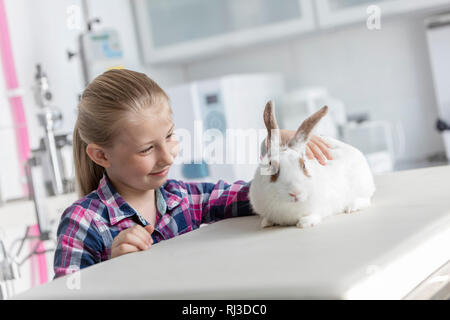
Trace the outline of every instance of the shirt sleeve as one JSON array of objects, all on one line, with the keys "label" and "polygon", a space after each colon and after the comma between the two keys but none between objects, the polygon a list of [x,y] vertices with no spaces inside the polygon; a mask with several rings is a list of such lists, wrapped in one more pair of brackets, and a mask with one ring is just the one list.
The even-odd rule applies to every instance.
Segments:
[{"label": "shirt sleeve", "polygon": [[80,206],[71,206],[64,212],[57,230],[57,245],[54,257],[54,266],[55,278],[75,272],[81,269],[97,263],[101,261],[101,254],[103,246],[103,241],[93,219],[93,214],[86,209]]},{"label": "shirt sleeve", "polygon": [[198,209],[194,211],[194,219],[198,224],[205,223],[211,223],[223,219],[235,217],[255,215],[251,207],[248,196],[250,186],[252,181],[247,182],[240,180],[230,184],[220,179],[217,183],[185,183],[186,188],[191,199],[193,207]]}]

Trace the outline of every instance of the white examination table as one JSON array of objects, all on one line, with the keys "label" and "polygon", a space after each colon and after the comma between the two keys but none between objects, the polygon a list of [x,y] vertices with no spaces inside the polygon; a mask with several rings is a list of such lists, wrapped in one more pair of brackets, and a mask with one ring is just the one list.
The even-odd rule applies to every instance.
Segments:
[{"label": "white examination table", "polygon": [[295,227],[276,227],[260,229],[260,218],[256,216],[227,219],[157,244],[149,250],[126,255],[84,269],[78,273],[78,281],[73,275],[60,278],[14,297],[18,299],[305,299],[382,299],[427,298],[426,293],[446,286],[450,272],[447,263],[450,259],[450,166],[437,167],[383,174],[375,177],[377,189],[371,207],[358,213],[338,215],[327,219],[321,224],[309,229],[299,229]]}]

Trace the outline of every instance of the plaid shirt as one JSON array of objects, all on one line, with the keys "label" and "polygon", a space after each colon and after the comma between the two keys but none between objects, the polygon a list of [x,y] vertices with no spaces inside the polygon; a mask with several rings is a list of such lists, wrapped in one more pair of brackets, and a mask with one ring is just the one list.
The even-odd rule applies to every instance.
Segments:
[{"label": "plaid shirt", "polygon": [[[68,274],[97,263],[110,259],[113,240],[120,232],[137,224],[145,226],[149,223],[117,193],[105,173],[97,189],[74,203],[63,212],[57,231],[57,246],[54,258],[54,266],[55,278]],[[157,209],[157,213],[154,231],[152,235],[153,245],[160,242],[199,228],[202,223],[208,224],[223,219],[240,216],[246,216],[254,214],[249,203],[248,193],[251,182],[239,181],[229,184],[220,179],[217,183],[192,183],[169,179],[162,186],[155,190]]]}]

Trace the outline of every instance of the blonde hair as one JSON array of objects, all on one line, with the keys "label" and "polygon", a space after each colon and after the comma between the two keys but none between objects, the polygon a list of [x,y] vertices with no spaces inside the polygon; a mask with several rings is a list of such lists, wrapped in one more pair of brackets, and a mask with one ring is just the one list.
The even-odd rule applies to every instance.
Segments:
[{"label": "blonde hair", "polygon": [[170,102],[167,94],[160,88],[158,84],[142,73],[124,69],[112,69],[98,76],[87,86],[82,95],[78,108],[78,115],[73,134],[73,151],[76,183],[78,194],[81,197],[97,189],[99,182],[103,176],[104,168],[91,160],[86,151],[87,144],[95,143],[103,147],[111,147],[123,121],[131,113],[138,114],[143,110],[165,101]]}]

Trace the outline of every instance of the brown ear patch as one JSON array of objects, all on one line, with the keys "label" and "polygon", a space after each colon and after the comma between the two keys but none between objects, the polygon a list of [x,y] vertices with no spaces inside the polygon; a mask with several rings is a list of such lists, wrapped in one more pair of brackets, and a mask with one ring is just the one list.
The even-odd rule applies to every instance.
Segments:
[{"label": "brown ear patch", "polygon": [[268,101],[265,107],[263,115],[264,122],[267,130],[266,147],[268,154],[270,155],[271,144],[272,136],[272,130],[278,130],[279,128],[275,117],[274,110],[274,106],[272,100]]},{"label": "brown ear patch", "polygon": [[272,161],[272,169],[273,167],[276,171],[275,173],[271,175],[270,181],[272,182],[276,182],[279,176],[280,172],[280,168],[279,164],[275,161]]},{"label": "brown ear patch", "polygon": [[268,101],[265,108],[263,115],[265,125],[267,129],[267,130],[274,129],[278,129],[278,125],[275,117],[273,103],[272,101]]},{"label": "brown ear patch", "polygon": [[303,170],[304,174],[308,177],[310,177],[310,175],[307,169],[306,170],[305,162],[303,158],[299,158],[300,169]]}]

